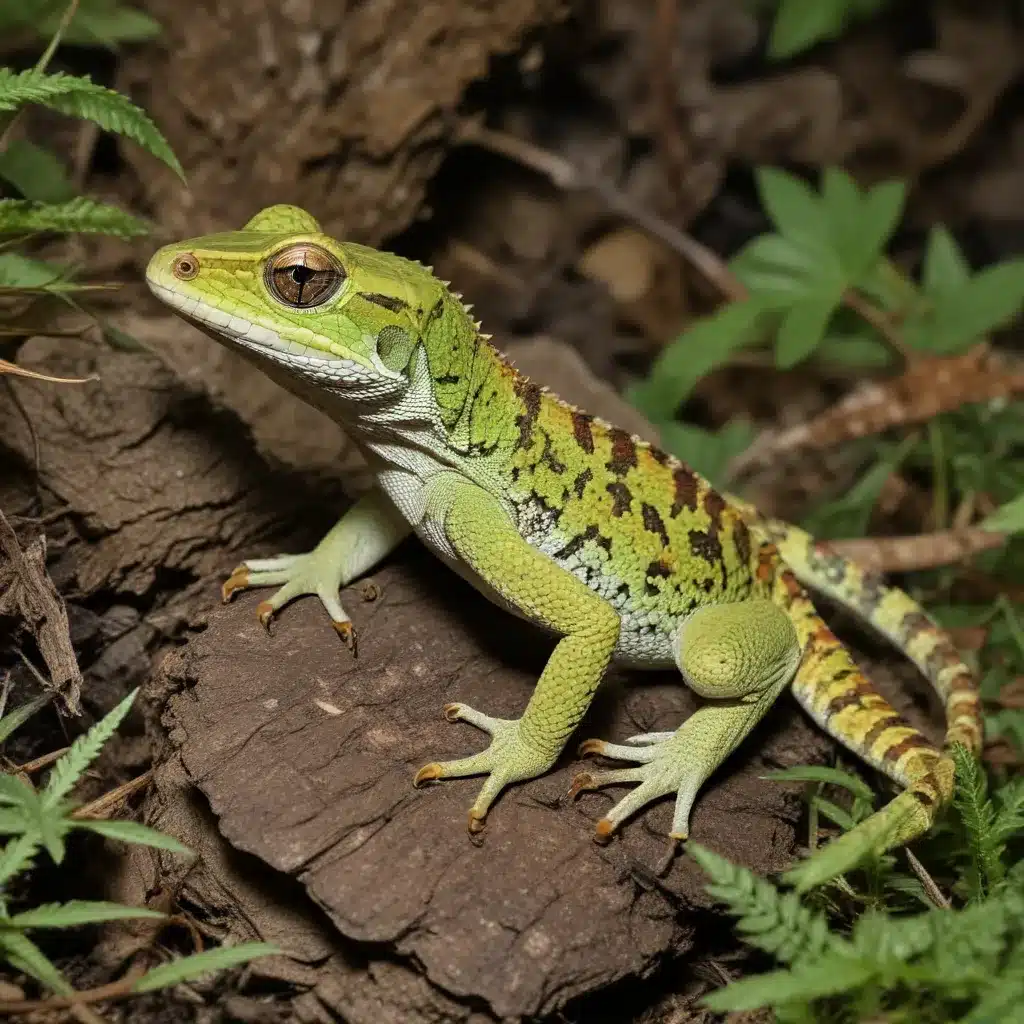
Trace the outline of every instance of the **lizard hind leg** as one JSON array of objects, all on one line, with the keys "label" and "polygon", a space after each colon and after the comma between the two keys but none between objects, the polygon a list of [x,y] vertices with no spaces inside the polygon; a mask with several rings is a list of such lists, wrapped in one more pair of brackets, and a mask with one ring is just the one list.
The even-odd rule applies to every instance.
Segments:
[{"label": "lizard hind leg", "polygon": [[690,809],[702,785],[754,727],[795,674],[801,653],[796,631],[784,609],[766,598],[746,601],[700,608],[683,622],[677,636],[676,661],[687,684],[707,701],[673,733],[642,734],[617,745],[589,739],[580,748],[581,755],[596,754],[637,763],[637,768],[582,773],[575,778],[569,795],[615,783],[638,782],[638,786],[612,807],[597,824],[597,840],[607,839],[627,818],[661,796],[677,794],[671,837],[682,840],[688,837]]}]

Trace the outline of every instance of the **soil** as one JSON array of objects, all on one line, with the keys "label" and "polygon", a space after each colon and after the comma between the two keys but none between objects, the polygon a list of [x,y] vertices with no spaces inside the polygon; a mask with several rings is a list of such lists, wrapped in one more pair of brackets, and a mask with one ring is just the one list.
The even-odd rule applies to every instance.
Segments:
[{"label": "soil", "polygon": [[[476,780],[412,789],[419,764],[476,749],[480,735],[442,721],[441,705],[457,698],[510,718],[524,706],[551,642],[489,606],[410,541],[343,599],[361,635],[356,659],[343,647],[312,599],[287,607],[268,636],[254,619],[255,594],[221,607],[219,584],[241,557],[309,548],[368,483],[367,469],[341,429],[163,310],[140,286],[140,271],[156,243],[243,224],[263,204],[299,202],[336,234],[422,259],[456,284],[519,367],[575,403],[656,441],[655,430],[619,397],[670,340],[719,299],[710,283],[665,242],[608,204],[608,190],[727,256],[763,226],[750,169],[767,161],[809,172],[840,163],[866,182],[901,175],[913,183],[901,259],[918,259],[922,227],[941,218],[980,262],[1019,249],[1024,114],[1020,102],[1023,31],[1005,3],[903,5],[792,62],[772,66],[764,57],[765,25],[742,0],[642,4],[547,0],[256,4],[253,0],[191,5],[145,0],[164,34],[111,56],[70,47],[57,60],[130,93],[158,122],[187,171],[187,190],[136,148],[41,118],[26,130],[71,153],[83,189],[152,217],[156,234],[142,243],[75,242],[91,276],[127,283],[94,307],[134,342],[42,336],[0,340],[0,356],[49,374],[98,378],[79,387],[0,377],[0,671],[9,707],[35,696],[40,686],[17,652],[44,669],[62,699],[4,745],[5,757],[19,765],[64,745],[138,685],[144,695],[79,795],[85,801],[152,769],[150,784],[121,810],[179,837],[197,853],[194,862],[145,850],[91,849],[97,868],[74,880],[67,895],[107,895],[176,911],[187,926],[159,938],[175,950],[208,939],[266,938],[283,953],[167,995],[103,1007],[108,1020],[466,1024],[524,1020],[672,1024],[710,1020],[696,999],[754,962],[703,890],[699,870],[683,855],[665,865],[668,802],[635,821],[607,847],[592,842],[593,825],[617,790],[565,799],[578,760],[569,749],[551,773],[502,797],[478,846],[464,831]],[[807,836],[799,790],[762,779],[767,768],[833,760],[837,749],[784,699],[707,787],[694,810],[693,838],[764,874],[789,865]],[[713,427],[743,412],[762,428],[791,426],[834,404],[849,380],[818,365],[789,374],[742,363],[708,377],[681,414]],[[696,704],[676,677],[612,673],[579,734],[608,738],[675,726]],[[857,459],[831,452],[766,469],[748,491],[770,510],[795,515],[812,495],[850,483]],[[151,930],[118,926],[64,947],[62,965],[79,987],[103,984],[155,945]],[[937,716],[906,667],[855,631],[843,634],[897,705],[934,733]],[[532,166],[538,153],[566,161],[605,189],[564,187]],[[526,143],[510,156],[480,142],[479,126]],[[19,49],[3,55],[19,67],[35,59]]]}]

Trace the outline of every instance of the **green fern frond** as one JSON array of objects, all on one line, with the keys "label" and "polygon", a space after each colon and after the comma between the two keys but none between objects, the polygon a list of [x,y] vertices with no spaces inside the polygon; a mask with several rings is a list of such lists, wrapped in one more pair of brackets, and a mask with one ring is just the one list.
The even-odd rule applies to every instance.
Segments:
[{"label": "green fern frond", "polygon": [[9,881],[30,866],[39,846],[39,837],[35,834],[25,834],[7,843],[0,852],[0,890],[4,887]]},{"label": "green fern frond", "polygon": [[0,955],[17,970],[29,975],[51,990],[62,995],[70,995],[73,989],[56,967],[28,937],[19,931],[5,929],[0,931]]},{"label": "green fern frond", "polygon": [[737,928],[749,943],[771,954],[784,963],[817,958],[825,952],[846,947],[844,941],[831,934],[824,916],[804,906],[795,893],[782,893],[766,880],[691,841],[686,848],[712,881],[706,888],[709,894],[727,905],[731,913],[739,918]]},{"label": "green fern frond", "polygon": [[61,928],[126,919],[163,919],[165,915],[156,911],[107,902],[74,900],[63,904],[44,904],[12,916],[1,922],[0,926],[22,930],[33,928]]},{"label": "green fern frond", "polygon": [[33,69],[17,72],[0,67],[0,111],[12,111],[27,103],[36,103],[66,114],[90,120],[107,130],[130,139],[162,161],[184,181],[184,173],[168,142],[146,113],[121,94],[94,83],[87,77],[72,76],[61,73],[47,74]]},{"label": "green fern frond", "polygon": [[132,691],[111,711],[84,735],[77,738],[67,753],[56,762],[41,796],[43,810],[54,810],[70,791],[82,774],[97,757],[105,744],[114,734],[131,707],[138,692],[137,688]]},{"label": "green fern frond", "polygon": [[115,207],[83,197],[79,197],[57,205],[26,200],[0,199],[0,234],[27,234],[35,232],[67,232],[105,234],[123,238],[131,238],[148,234],[150,229],[146,222]]},{"label": "green fern frond", "polygon": [[987,796],[987,784],[983,768],[976,758],[959,743],[951,752],[956,766],[956,784],[953,801],[962,822],[973,869],[968,875],[972,899],[981,899],[1004,877],[1005,869],[1001,859],[1002,845],[996,827],[996,810]]},{"label": "green fern frond", "polygon": [[222,970],[248,962],[258,957],[277,954],[282,951],[274,945],[261,942],[248,942],[230,946],[223,946],[173,960],[152,969],[134,983],[133,991],[141,993],[160,989],[198,978],[211,972]]}]

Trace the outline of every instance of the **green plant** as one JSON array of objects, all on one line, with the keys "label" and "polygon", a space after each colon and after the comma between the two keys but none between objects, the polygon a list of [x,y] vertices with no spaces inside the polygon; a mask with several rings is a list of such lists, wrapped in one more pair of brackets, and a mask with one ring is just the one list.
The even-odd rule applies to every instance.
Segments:
[{"label": "green plant", "polygon": [[[73,817],[75,806],[69,798],[72,789],[109,740],[133,704],[137,691],[133,691],[99,722],[73,743],[68,751],[55,763],[44,786],[38,791],[21,776],[0,773],[0,835],[9,837],[0,850],[0,958],[15,970],[33,978],[45,989],[64,997],[73,994],[72,986],[28,934],[34,930],[66,928],[133,918],[162,919],[166,916],[156,911],[109,902],[75,900],[61,904],[49,903],[16,910],[11,892],[14,883],[28,873],[41,850],[56,864],[63,863],[69,834],[82,830],[124,842],[148,845],[183,855],[190,852],[174,838],[136,822]],[[126,984],[125,992],[146,992],[277,951],[264,943],[247,943],[183,957],[153,969]],[[5,738],[50,701],[43,696],[0,718],[0,737]]]},{"label": "green plant", "polygon": [[778,61],[794,56],[821,42],[835,40],[852,23],[870,18],[883,9],[888,0],[773,0],[776,9],[768,43],[768,56]]},{"label": "green plant", "polygon": [[[14,127],[32,104],[90,121],[143,147],[183,178],[182,170],[168,143],[145,112],[122,95],[87,78],[45,70],[61,40],[110,44],[150,36],[156,28],[149,18],[111,0],[56,5],[48,0],[0,2],[0,33],[9,28],[31,29],[34,34],[52,33],[50,44],[34,68],[18,71],[0,66],[0,185],[7,194],[0,193],[0,337],[19,337],[41,325],[28,317],[40,299],[55,299],[77,308],[76,294],[108,286],[76,282],[77,267],[32,258],[20,249],[41,234],[107,234],[127,239],[148,233],[147,222],[112,205],[77,194],[62,160],[50,151],[15,135]],[[106,329],[112,340],[119,340],[112,329]],[[11,366],[0,361],[0,372]]]}]

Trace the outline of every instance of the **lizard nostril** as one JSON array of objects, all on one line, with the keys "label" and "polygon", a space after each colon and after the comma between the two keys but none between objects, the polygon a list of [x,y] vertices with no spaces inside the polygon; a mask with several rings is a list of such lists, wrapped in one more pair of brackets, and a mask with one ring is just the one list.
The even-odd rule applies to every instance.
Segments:
[{"label": "lizard nostril", "polygon": [[191,254],[186,253],[176,257],[172,265],[172,271],[175,277],[182,280],[190,280],[196,277],[199,271],[199,264],[197,259]]}]

